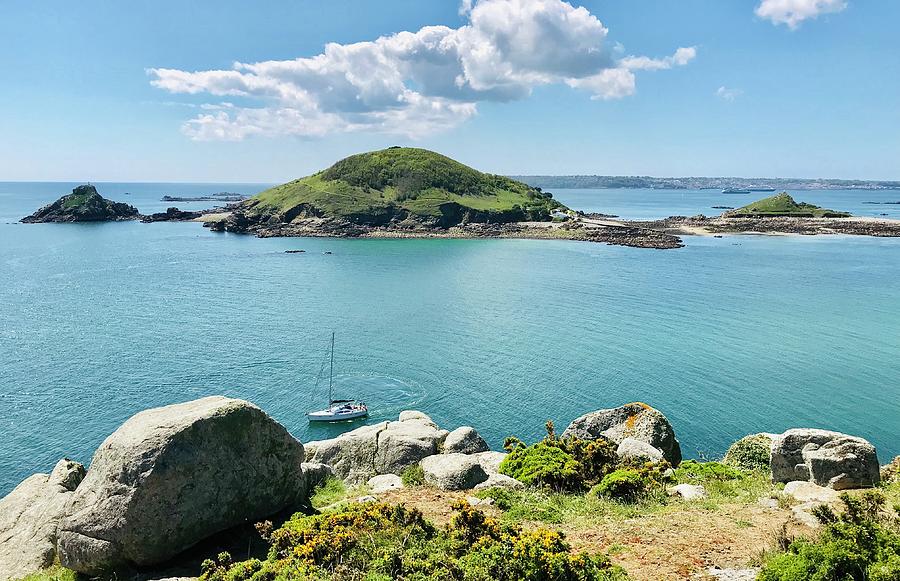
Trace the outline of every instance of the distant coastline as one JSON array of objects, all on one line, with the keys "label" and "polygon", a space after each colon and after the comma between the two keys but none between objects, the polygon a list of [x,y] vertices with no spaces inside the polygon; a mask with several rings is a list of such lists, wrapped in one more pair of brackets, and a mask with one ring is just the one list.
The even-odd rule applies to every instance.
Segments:
[{"label": "distant coastline", "polygon": [[659,189],[692,190],[736,188],[746,189],[805,190],[900,190],[900,181],[857,180],[790,178],[695,177],[606,176],[601,175],[515,175],[510,177],[525,183],[533,187],[567,189]]}]

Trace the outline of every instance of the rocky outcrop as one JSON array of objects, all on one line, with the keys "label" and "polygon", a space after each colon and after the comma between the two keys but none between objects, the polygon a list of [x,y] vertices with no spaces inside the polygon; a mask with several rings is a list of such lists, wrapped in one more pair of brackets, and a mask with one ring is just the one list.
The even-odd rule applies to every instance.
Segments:
[{"label": "rocky outcrop", "polygon": [[875,447],[865,439],[831,431],[815,429],[791,429],[773,438],[771,450],[771,466],[773,482],[807,481],[837,490],[870,487],[880,482],[879,467]]},{"label": "rocky outcrop", "polygon": [[667,491],[670,496],[677,496],[685,500],[698,500],[707,498],[708,494],[705,488],[701,485],[695,485],[684,483],[669,488]]},{"label": "rocky outcrop", "polygon": [[379,494],[398,489],[405,488],[401,477],[394,474],[385,474],[381,475],[375,476],[368,480],[367,485],[373,494]]},{"label": "rocky outcrop", "polygon": [[0,500],[0,580],[4,581],[21,577],[51,565],[55,561],[58,526],[68,502],[85,475],[85,468],[79,463],[64,459],[58,462],[51,474],[36,474],[26,479],[7,496]]},{"label": "rocky outcrop", "polygon": [[144,566],[163,562],[205,538],[236,525],[261,519],[287,508],[296,507],[308,501],[309,486],[302,467],[305,448],[286,429],[254,405],[242,400],[211,396],[200,400],[143,411],[129,419],[100,445],[85,478],[74,494],[59,527],[58,550],[61,565],[92,575],[127,566]]},{"label": "rocky outcrop", "polygon": [[138,210],[132,206],[124,203],[111,201],[102,197],[93,185],[82,185],[73,189],[72,193],[64,196],[51,204],[43,207],[31,215],[22,219],[22,223],[67,222],[89,222],[131,220],[139,218]]},{"label": "rocky outcrop", "polygon": [[190,221],[198,218],[202,216],[203,212],[187,211],[180,210],[176,207],[170,207],[164,212],[162,212],[141,216],[140,221],[146,223],[150,222],[169,221]]},{"label": "rocky outcrop", "polygon": [[489,447],[485,441],[478,433],[475,429],[469,426],[462,426],[452,431],[448,434],[444,443],[444,453],[454,453],[473,454],[488,451]]},{"label": "rocky outcrop", "polygon": [[401,413],[400,420],[361,427],[329,440],[307,442],[306,449],[312,461],[325,463],[332,467],[336,476],[349,483],[364,483],[374,476],[382,474],[399,474],[405,469],[416,464],[425,457],[438,454],[449,432],[440,428],[426,415],[420,412],[409,411]]},{"label": "rocky outcrop", "polygon": [[663,457],[673,465],[679,464],[682,457],[679,443],[671,425],[663,414],[645,403],[635,402],[617,408],[603,409],[586,414],[574,420],[563,433],[563,437],[576,437],[589,440],[603,438],[620,445],[627,437],[643,442],[661,451]]},{"label": "rocky outcrop", "polygon": [[476,455],[456,453],[433,455],[425,458],[420,462],[424,473],[425,482],[444,490],[468,490],[487,480],[488,476]]}]

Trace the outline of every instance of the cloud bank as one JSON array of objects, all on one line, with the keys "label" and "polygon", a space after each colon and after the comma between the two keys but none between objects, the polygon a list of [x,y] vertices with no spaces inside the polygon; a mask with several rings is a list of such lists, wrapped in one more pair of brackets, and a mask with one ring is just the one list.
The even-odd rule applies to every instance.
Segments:
[{"label": "cloud bank", "polygon": [[362,131],[386,132],[416,137],[456,126],[477,114],[478,102],[520,100],[528,97],[536,87],[560,83],[589,93],[593,99],[618,99],[636,93],[635,71],[658,71],[688,64],[696,55],[695,47],[679,48],[669,57],[628,56],[619,58],[617,48],[608,46],[608,29],[586,9],[557,0],[463,0],[459,13],[469,20],[463,27],[427,26],[415,32],[402,32],[371,41],[344,45],[331,42],[320,55],[291,60],[250,63],[235,62],[231,70],[186,71],[162,68],[148,69],[152,86],[174,93],[208,95],[238,101],[204,105],[204,112],[183,124],[184,133],[196,140],[240,140],[254,135],[316,137],[339,132]]},{"label": "cloud bank", "polygon": [[762,0],[755,10],[757,16],[770,20],[776,24],[785,24],[792,29],[796,29],[803,20],[817,17],[821,14],[840,12],[847,7],[847,0]]}]

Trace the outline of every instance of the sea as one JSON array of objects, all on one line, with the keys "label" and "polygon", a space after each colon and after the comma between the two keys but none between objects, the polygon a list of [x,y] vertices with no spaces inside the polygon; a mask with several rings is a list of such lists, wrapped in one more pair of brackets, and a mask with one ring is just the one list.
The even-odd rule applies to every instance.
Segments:
[{"label": "sea", "polygon": [[[334,395],[364,399],[371,408],[368,424],[396,418],[401,409],[422,409],[444,428],[472,425],[498,450],[510,434],[531,442],[541,437],[549,419],[561,430],[580,414],[639,400],[662,410],[673,425],[686,457],[716,459],[742,435],[801,427],[827,428],[862,436],[875,443],[882,463],[900,453],[900,239],[839,236],[767,236],[685,237],[686,247],[675,250],[638,249],[569,241],[507,240],[356,240],[317,238],[267,238],[212,232],[195,223],[19,224],[19,219],[71,190],[75,183],[0,183],[0,495],[32,473],[49,471],[62,456],[88,464],[98,445],[126,419],[140,410],[215,394],[247,399],[263,408],[303,441],[327,438],[362,424],[309,425],[304,414],[327,403],[329,338],[336,333]],[[738,206],[768,194],[724,195],[717,191],[621,190],[552,190],[558,199],[576,209],[639,219],[719,213],[712,205]],[[102,196],[133,204],[143,212],[210,207],[210,202],[166,203],[161,196],[197,196],[225,192],[253,195],[267,184],[98,183]],[[900,201],[900,191],[791,191],[797,199],[856,214],[900,218],[900,205],[864,203]]]}]

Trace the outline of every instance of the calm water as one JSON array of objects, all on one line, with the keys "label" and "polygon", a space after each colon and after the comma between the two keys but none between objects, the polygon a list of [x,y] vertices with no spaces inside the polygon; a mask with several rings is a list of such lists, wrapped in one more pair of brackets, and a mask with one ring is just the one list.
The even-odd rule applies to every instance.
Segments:
[{"label": "calm water", "polygon": [[[583,412],[635,400],[649,401],[668,415],[688,456],[721,454],[732,440],[749,433],[812,425],[864,435],[877,445],[883,462],[900,450],[900,239],[769,237],[689,238],[683,250],[655,251],[556,241],[262,239],[210,232],[192,223],[63,225],[23,225],[11,223],[73,187],[69,184],[0,184],[0,462],[0,494],[34,471],[46,471],[64,454],[87,463],[100,441],[133,413],[146,408],[219,393],[248,399],[263,407],[303,440],[328,437],[335,428],[308,426],[302,414],[322,404],[326,392],[313,389],[332,328],[337,334],[337,385],[342,395],[364,397],[372,407],[371,422],[395,417],[403,408],[423,408],[445,427],[474,424],[496,448],[509,433],[530,439],[539,437],[548,418],[562,427]],[[744,197],[701,192],[556,190],[556,197],[579,208],[636,217],[713,213],[708,206]],[[161,195],[193,195],[223,191],[254,193],[259,185],[99,184],[103,195],[130,202],[146,212],[165,208]],[[799,198],[861,213],[897,212],[898,207],[861,205],[866,200],[895,200],[899,192],[805,192]],[[177,204],[200,209],[209,203]],[[306,254],[283,254],[302,247]]]}]

